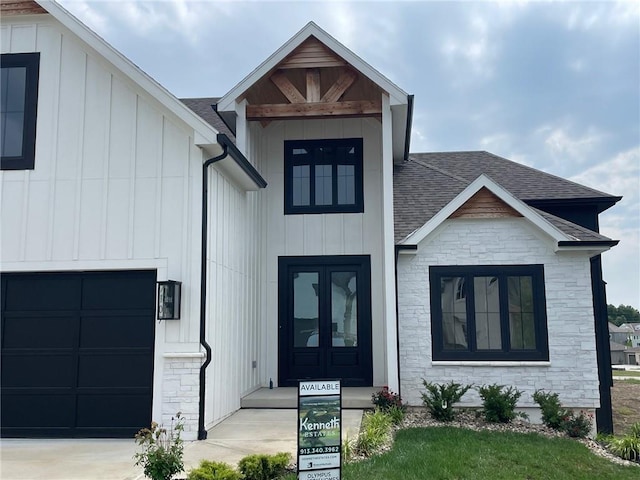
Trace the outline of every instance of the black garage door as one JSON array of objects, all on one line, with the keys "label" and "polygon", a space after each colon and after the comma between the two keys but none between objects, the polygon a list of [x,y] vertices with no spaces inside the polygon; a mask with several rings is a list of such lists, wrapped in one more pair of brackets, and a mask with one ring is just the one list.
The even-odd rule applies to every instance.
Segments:
[{"label": "black garage door", "polygon": [[1,274],[2,315],[1,324],[1,429],[3,437],[131,437],[139,429],[150,424],[152,399],[155,287],[156,271],[120,271],[108,272]]}]

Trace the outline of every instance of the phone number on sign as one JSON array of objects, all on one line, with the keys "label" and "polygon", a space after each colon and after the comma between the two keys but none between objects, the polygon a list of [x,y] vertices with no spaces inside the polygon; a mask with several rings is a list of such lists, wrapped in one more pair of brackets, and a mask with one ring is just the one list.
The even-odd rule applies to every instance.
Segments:
[{"label": "phone number on sign", "polygon": [[301,455],[321,454],[328,453],[340,453],[340,446],[325,446],[323,447],[318,447],[300,448],[299,453]]}]

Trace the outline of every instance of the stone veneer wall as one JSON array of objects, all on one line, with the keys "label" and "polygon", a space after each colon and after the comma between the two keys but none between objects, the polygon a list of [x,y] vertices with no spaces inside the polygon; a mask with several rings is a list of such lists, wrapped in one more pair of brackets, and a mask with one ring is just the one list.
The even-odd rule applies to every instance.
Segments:
[{"label": "stone veneer wall", "polygon": [[162,413],[162,425],[167,428],[171,427],[172,419],[179,411],[185,420],[185,426],[182,438],[186,440],[196,440],[198,432],[199,392],[199,378],[200,368],[204,360],[202,353],[193,354],[189,353],[172,353],[164,355],[163,390]]},{"label": "stone veneer wall", "polygon": [[[467,219],[447,220],[420,245],[416,255],[398,255],[398,297],[401,391],[403,399],[412,405],[421,405],[422,379],[438,383],[453,381],[464,384],[484,385],[496,383],[517,388],[524,391],[517,406],[525,408],[537,407],[531,396],[537,388],[558,393],[562,403],[568,407],[590,410],[599,407],[599,394],[589,257],[582,253],[554,253],[554,243],[523,219]],[[545,289],[550,362],[433,362],[430,314],[429,265],[483,265],[544,264]],[[461,406],[481,406],[481,400],[476,391],[470,390],[462,399]]]}]

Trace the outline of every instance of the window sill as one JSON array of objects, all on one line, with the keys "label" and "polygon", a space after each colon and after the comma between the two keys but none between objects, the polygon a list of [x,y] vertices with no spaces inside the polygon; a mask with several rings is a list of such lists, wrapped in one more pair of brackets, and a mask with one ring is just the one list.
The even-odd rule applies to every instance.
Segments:
[{"label": "window sill", "polygon": [[552,365],[550,361],[485,361],[432,361],[432,366],[472,366],[476,367],[480,366],[495,367],[548,367]]}]

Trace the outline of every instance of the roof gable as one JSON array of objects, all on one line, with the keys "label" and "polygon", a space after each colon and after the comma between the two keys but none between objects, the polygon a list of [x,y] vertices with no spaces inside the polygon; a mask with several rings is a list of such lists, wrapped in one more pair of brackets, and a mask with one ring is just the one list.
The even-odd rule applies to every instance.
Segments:
[{"label": "roof gable", "polygon": [[292,62],[299,61],[313,49],[316,55],[323,53],[326,60],[332,57],[331,62],[337,62],[341,59],[357,70],[389,95],[391,105],[407,105],[407,94],[380,73],[335,39],[313,22],[309,23],[247,76],[222,98],[218,104],[218,111],[235,111],[234,103],[239,98],[254,84],[273,71],[283,65],[287,68],[292,68]]},{"label": "roof gable", "polygon": [[221,149],[217,141],[218,132],[209,124],[128,59],[56,2],[48,0],[37,0],[37,3],[65,27],[87,44],[150,96],[162,104],[169,111],[181,120],[194,129],[194,136],[196,145],[213,147],[210,153],[215,154],[220,153]]},{"label": "roof gable", "polygon": [[[488,191],[492,196],[492,204],[499,205],[502,211],[507,212],[509,216],[520,215],[556,242],[574,240],[546,220],[530,207],[518,199],[486,175],[482,174],[465,188],[437,213],[422,226],[410,234],[406,238],[399,242],[400,245],[418,245],[446,220],[455,216],[456,212],[467,209],[474,209],[474,204],[478,204],[478,198],[486,198]],[[483,190],[480,196],[476,195]]]}]

